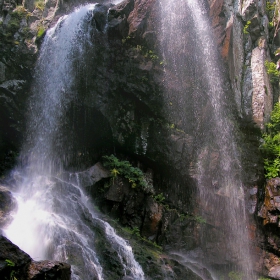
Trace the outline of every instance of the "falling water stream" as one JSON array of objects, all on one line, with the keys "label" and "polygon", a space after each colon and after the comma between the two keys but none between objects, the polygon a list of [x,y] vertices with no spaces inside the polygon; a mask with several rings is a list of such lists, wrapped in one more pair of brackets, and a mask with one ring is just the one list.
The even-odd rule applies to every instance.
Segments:
[{"label": "falling water stream", "polygon": [[[70,126],[65,117],[70,103],[75,101],[77,90],[75,80],[77,71],[82,73],[86,63],[84,54],[92,47],[93,28],[91,22],[96,6],[92,4],[77,8],[72,14],[62,17],[52,29],[48,30],[43,43],[36,68],[30,103],[27,131],[28,136],[21,152],[21,159],[25,167],[14,170],[14,176],[19,190],[14,194],[18,203],[18,210],[11,225],[5,230],[5,235],[35,259],[55,259],[72,263],[72,280],[104,279],[104,272],[95,248],[95,229],[102,231],[108,243],[117,254],[125,275],[129,275],[136,280],[145,279],[141,266],[135,260],[130,245],[116,234],[111,226],[97,216],[76,175],[64,175],[63,165],[68,161],[73,148],[65,132]],[[216,236],[216,251],[221,254],[216,258],[238,264],[246,280],[256,279],[252,273],[252,265],[248,245],[248,238],[242,181],[240,173],[240,157],[236,144],[236,129],[227,104],[230,91],[222,72],[205,6],[201,0],[160,0],[162,13],[161,24],[161,43],[162,55],[167,63],[165,81],[170,82],[175,79],[181,95],[175,97],[179,109],[171,112],[171,116],[175,113],[182,117],[182,124],[186,131],[196,129],[195,138],[198,144],[194,154],[196,179],[202,211],[201,215],[206,217],[208,223],[217,226],[220,231]],[[205,258],[200,261],[211,264],[212,252],[208,253],[207,238],[213,234],[206,230],[202,235],[203,239],[201,244]],[[203,103],[211,114],[206,132],[199,121],[203,115],[199,112]],[[210,170],[209,163],[206,159],[207,155],[214,151],[218,156],[218,163],[214,172]],[[192,110],[194,125],[185,120],[186,108]],[[185,73],[187,66],[192,74],[191,83],[187,84]],[[193,32],[187,33],[185,28],[193,28]],[[190,15],[187,24],[184,15]],[[183,251],[176,256],[185,256]],[[188,263],[192,263],[187,256]]]},{"label": "falling water stream", "polygon": [[93,28],[91,22],[97,5],[91,4],[79,8],[69,15],[61,17],[55,26],[48,30],[41,48],[40,54],[36,68],[29,111],[28,128],[27,126],[28,137],[23,147],[21,154],[24,170],[19,168],[13,171],[13,176],[17,182],[18,190],[15,194],[18,204],[18,209],[10,226],[4,231],[8,238],[29,254],[36,260],[51,259],[69,262],[72,266],[72,279],[79,280],[104,279],[104,271],[95,250],[95,230],[101,231],[112,251],[116,253],[123,268],[123,274],[139,280],[144,279],[144,274],[140,265],[135,261],[131,246],[124,240],[116,234],[114,229],[109,224],[98,217],[79,183],[78,177],[74,175],[64,175],[63,167],[72,151],[71,142],[65,134],[66,129],[69,125],[65,117],[69,104],[74,100],[77,90],[75,80],[77,72],[83,71],[87,49],[92,47]]},{"label": "falling water stream", "polygon": [[[206,219],[208,223],[218,228],[213,235],[213,228],[206,228],[202,235],[201,246],[203,250],[203,255],[198,255],[201,262],[207,264],[236,263],[237,267],[230,269],[243,272],[243,279],[249,280],[256,279],[252,269],[252,260],[249,250],[249,242],[245,208],[243,185],[242,186],[240,155],[237,146],[237,139],[238,131],[232,115],[234,108],[230,104],[234,102],[230,97],[231,91],[222,69],[221,60],[218,53],[208,15],[207,2],[199,0],[183,0],[173,1],[161,0],[162,19],[161,28],[161,48],[164,59],[167,63],[165,81],[178,90],[178,97],[174,96],[172,92],[168,92],[171,99],[178,103],[178,109],[176,113],[181,116],[184,130],[188,132],[190,125],[186,119],[186,114],[191,110],[194,117],[194,138],[197,144],[194,154],[195,164],[195,176],[197,184],[201,215]],[[172,85],[175,79],[178,84],[184,85],[180,88]],[[212,165],[214,157],[218,159],[214,169]],[[204,119],[204,125],[199,121]],[[185,258],[190,258],[187,253]],[[186,80],[191,82],[184,84]],[[192,108],[188,107],[191,102]],[[208,159],[212,157],[212,161]]]}]

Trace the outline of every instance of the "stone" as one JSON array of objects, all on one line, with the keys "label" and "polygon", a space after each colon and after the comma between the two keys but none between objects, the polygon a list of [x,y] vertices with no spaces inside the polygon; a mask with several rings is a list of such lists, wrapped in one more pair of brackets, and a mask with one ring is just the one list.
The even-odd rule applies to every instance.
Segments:
[{"label": "stone", "polygon": [[267,59],[265,49],[257,47],[252,50],[251,64],[252,76],[252,85],[253,89],[252,96],[252,116],[254,121],[259,128],[263,130],[264,129],[264,125],[268,122],[273,105],[273,96],[271,87],[264,63]]},{"label": "stone", "polygon": [[276,266],[275,266],[271,268],[268,274],[268,276],[269,276],[276,279],[280,279],[280,265]]},{"label": "stone", "polygon": [[155,201],[152,197],[148,197],[146,200],[145,207],[145,215],[142,226],[142,235],[146,237],[150,240],[155,241],[156,238],[158,234],[162,220],[163,212],[163,205],[160,204]]},{"label": "stone", "polygon": [[[209,139],[208,135],[203,134],[199,127],[207,126],[209,114],[207,102],[201,97],[193,112],[190,108],[193,90],[192,77],[201,73],[192,73],[197,62],[193,59],[193,50],[177,49],[184,58],[179,62],[185,65],[186,78],[179,82],[173,71],[154,62],[136,47],[140,43],[158,52],[159,44],[157,36],[160,30],[156,28],[155,15],[159,9],[157,0],[126,0],[112,7],[108,13],[108,36],[104,40],[106,47],[102,40],[95,45],[97,57],[88,56],[88,61],[92,61],[96,69],[82,79],[87,81],[88,93],[83,89],[80,101],[84,103],[87,113],[95,107],[104,116],[110,125],[114,139],[114,149],[139,159],[155,168],[156,187],[168,197],[168,203],[177,210],[196,211],[200,202],[195,201],[197,173],[195,148],[199,137]],[[257,148],[260,143],[252,138],[258,133],[247,128],[255,126],[263,129],[272,107],[272,90],[265,72],[264,61],[268,59],[266,43],[258,38],[264,31],[264,38],[268,43],[268,33],[265,28],[264,1],[248,0],[241,1],[229,0],[209,0],[210,12],[215,34],[216,42],[224,59],[224,69],[229,75],[240,120],[236,120],[236,126],[242,125],[246,128],[243,137],[253,139],[247,146],[243,162],[246,160],[246,185],[249,189],[262,181],[262,175],[259,171],[261,164],[249,152],[254,151],[258,154]],[[140,192],[124,187],[119,184],[115,184],[105,191],[104,205],[117,209],[124,208],[123,216],[126,224],[139,226],[145,217],[145,235],[155,236],[161,213],[163,215],[162,239],[165,246],[180,248],[185,243],[189,250],[199,246],[199,225],[194,225],[193,221],[180,221],[178,215],[160,212],[160,206],[148,199]],[[23,80],[24,74],[33,70],[33,64],[28,59],[35,59],[37,50],[32,43],[26,50],[27,59],[11,54],[15,61],[9,61],[10,65],[5,67],[5,78],[11,81]],[[261,217],[272,227],[277,225],[276,215],[269,213],[273,209],[278,212],[278,199],[274,189],[267,192],[266,205],[261,212]],[[110,171],[105,172],[98,166],[79,174],[85,186],[97,185],[110,176]],[[56,9],[56,4],[60,13],[70,11],[78,1],[63,1],[47,0],[45,9]],[[0,88],[4,101],[12,101],[11,96],[17,96],[19,88],[3,87],[4,80]],[[219,160],[219,151],[210,151],[205,154],[205,158],[209,159],[211,172],[215,170]],[[143,134],[142,123],[148,133],[146,151],[140,154],[136,147],[142,140]],[[254,192],[249,195],[249,210],[252,214],[256,208],[257,196]],[[97,14],[94,19],[98,30],[104,30],[104,18],[102,14]],[[252,20],[252,27],[253,36],[243,34],[243,27],[247,20]],[[187,102],[179,98],[181,81],[186,86],[185,91],[188,95]],[[29,21],[39,21],[32,26],[32,32],[36,32],[40,19],[39,14],[33,14]],[[9,111],[6,115],[17,123],[14,113]],[[14,67],[23,64],[23,70],[12,72]],[[184,117],[189,125],[189,131],[184,131]],[[188,39],[192,31],[187,28],[184,36]],[[212,240],[207,248],[215,253]],[[217,230],[214,223],[211,235],[215,236]],[[171,78],[166,82],[163,72]],[[182,19],[182,23],[189,20],[187,15]],[[131,112],[130,116],[122,112]],[[27,78],[28,86],[32,83]],[[53,25],[57,18],[49,24]],[[150,214],[144,215],[144,210]]]},{"label": "stone", "polygon": [[128,181],[121,178],[115,178],[112,180],[112,184],[110,185],[109,189],[104,196],[108,200],[118,202],[122,202],[124,198],[124,196],[128,194],[129,193],[129,189],[130,187]]},{"label": "stone", "polygon": [[[27,276],[27,271],[30,264],[32,260],[31,257],[20,249],[9,240],[5,237],[1,235],[0,238],[0,274],[3,278],[4,280],[6,276],[8,280],[9,279],[11,271],[15,271],[15,272],[14,276],[19,280],[24,280],[28,279]],[[6,260],[8,260],[12,262],[10,267]]]},{"label": "stone", "polygon": [[108,178],[111,176],[110,171],[105,168],[100,162],[97,162],[95,165],[84,171],[76,173],[79,181],[84,187],[88,187],[92,186],[96,183],[103,179]]},{"label": "stone", "polygon": [[245,21],[247,21],[253,18],[258,12],[258,1],[256,0],[246,0],[242,2],[242,12],[241,10],[242,19]]},{"label": "stone", "polygon": [[93,21],[94,21],[96,29],[101,32],[103,32],[105,27],[107,23],[107,12],[108,8],[107,7],[103,5],[97,4],[96,7],[92,20]]},{"label": "stone", "polygon": [[142,37],[145,32],[144,30],[145,22],[149,13],[156,1],[154,0],[135,0],[134,3],[134,7],[133,11],[129,14],[127,21],[129,25],[129,35],[137,37]]},{"label": "stone", "polygon": [[0,83],[4,81],[6,79],[5,72],[6,67],[4,63],[0,62]]},{"label": "stone", "polygon": [[60,280],[70,280],[71,276],[71,267],[69,264],[56,261],[33,261],[29,255],[24,252],[18,247],[5,237],[1,235],[0,238],[0,274],[3,279],[10,279],[11,272],[17,280],[43,280],[47,279]]},{"label": "stone", "polygon": [[34,8],[35,8],[35,1],[33,0],[23,0],[23,5],[29,12],[33,12]]},{"label": "stone", "polygon": [[71,268],[69,264],[64,263],[56,261],[49,261],[45,260],[47,261],[34,261],[30,264],[28,272],[28,280],[43,280],[47,279],[60,280],[70,280],[71,276]]},{"label": "stone", "polygon": [[5,186],[0,186],[0,227],[2,227],[6,224],[11,220],[10,213],[15,207],[16,205],[16,203],[11,193],[8,188],[4,187]]}]

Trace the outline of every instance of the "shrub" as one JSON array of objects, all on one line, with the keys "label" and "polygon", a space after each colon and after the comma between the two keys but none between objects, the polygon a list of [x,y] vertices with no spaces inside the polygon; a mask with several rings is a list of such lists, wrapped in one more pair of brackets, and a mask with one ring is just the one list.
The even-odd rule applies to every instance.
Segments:
[{"label": "shrub", "polygon": [[45,28],[43,26],[39,26],[37,32],[37,36],[36,34],[37,39],[40,39],[45,33]]},{"label": "shrub", "polygon": [[248,30],[251,23],[252,22],[248,20],[245,25],[243,29],[243,33],[245,34],[249,34],[249,31]]},{"label": "shrub", "polygon": [[270,81],[273,83],[279,81],[280,72],[278,71],[275,63],[273,62],[265,61],[265,65],[267,72],[270,77]]},{"label": "shrub", "polygon": [[265,177],[268,178],[273,178],[279,176],[280,166],[280,103],[276,103],[273,110],[271,114],[270,121],[267,125],[267,132],[263,133],[263,138],[264,142],[261,146],[261,150],[263,154],[264,159]]},{"label": "shrub", "polygon": [[159,193],[161,194],[156,195],[153,197],[155,201],[159,203],[163,203],[165,199],[164,195],[162,194],[164,193]]},{"label": "shrub", "polygon": [[104,166],[110,169],[112,177],[113,178],[117,177],[118,175],[123,177],[127,179],[131,185],[132,188],[141,187],[144,191],[149,192],[153,192],[153,187],[150,185],[148,183],[143,172],[138,168],[137,167],[133,167],[128,161],[124,161],[120,160],[116,157],[113,155],[109,155],[111,156],[103,156],[103,162]]},{"label": "shrub", "polygon": [[242,280],[243,278],[243,273],[235,271],[231,271],[230,273],[229,271],[228,277],[229,275],[229,279],[234,280]]}]

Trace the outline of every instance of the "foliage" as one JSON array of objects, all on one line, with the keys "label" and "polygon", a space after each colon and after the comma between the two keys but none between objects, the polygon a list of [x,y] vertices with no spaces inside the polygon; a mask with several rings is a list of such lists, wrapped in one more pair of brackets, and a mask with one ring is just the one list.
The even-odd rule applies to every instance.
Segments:
[{"label": "foliage", "polygon": [[230,271],[228,275],[230,280],[242,280],[243,278],[243,273],[235,271]]},{"label": "foliage", "polygon": [[122,44],[128,44],[131,40],[132,38],[128,35],[126,38],[122,39]]},{"label": "foliage", "polygon": [[5,260],[5,261],[7,265],[7,266],[12,267],[16,266],[14,265],[16,264],[12,261],[8,259]]},{"label": "foliage", "polygon": [[128,179],[129,183],[130,183],[132,188],[140,187],[141,188],[145,191],[150,192],[154,191],[153,190],[152,186],[148,184],[148,183],[143,172],[138,168],[137,167],[133,167],[128,161],[124,161],[120,160],[116,157],[113,155],[109,155],[111,156],[103,156],[103,162],[104,166],[110,169],[112,177],[114,178],[118,176],[118,175]]},{"label": "foliage", "polygon": [[8,259],[5,260],[5,261],[7,265],[10,269],[10,273],[9,278],[8,280],[17,280],[17,279],[14,274],[15,274],[15,269],[14,271],[15,264],[14,262]]},{"label": "foliage", "polygon": [[270,278],[261,277],[259,278],[257,279],[259,280],[270,280]]},{"label": "foliage", "polygon": [[266,12],[269,19],[269,28],[272,29],[274,28],[274,32],[273,39],[275,38],[279,30],[280,26],[280,19],[279,14],[280,6],[280,2],[279,0],[275,0],[273,1],[266,1]]},{"label": "foliage", "polygon": [[140,229],[137,227],[129,228],[131,227],[124,227],[123,230],[128,233],[132,235],[134,235],[138,237],[138,238],[142,238],[140,233]]},{"label": "foliage", "polygon": [[140,229],[137,227],[133,227],[132,230],[132,234],[138,236],[136,237],[141,237],[140,233]]},{"label": "foliage", "polygon": [[39,11],[43,11],[45,7],[45,1],[43,0],[35,0],[35,8],[41,10]]},{"label": "foliage", "polygon": [[180,221],[187,220],[191,220],[196,222],[200,224],[204,224],[206,223],[206,219],[202,218],[204,217],[198,216],[194,216],[186,214],[179,214]]},{"label": "foliage", "polygon": [[160,194],[153,196],[154,200],[159,203],[163,203],[165,199],[164,195],[162,194],[164,193],[160,193]]},{"label": "foliage", "polygon": [[273,110],[271,114],[270,121],[267,125],[267,132],[263,134],[263,138],[264,142],[261,146],[261,150],[263,154],[264,159],[265,177],[268,178],[273,178],[278,176],[280,171],[280,103],[276,103]]},{"label": "foliage", "polygon": [[43,36],[45,32],[45,28],[41,25],[40,27],[39,25],[37,32],[37,36],[36,34],[37,39],[39,39]]},{"label": "foliage", "polygon": [[265,65],[267,72],[270,77],[270,81],[273,82],[271,83],[279,81],[280,73],[277,69],[276,64],[274,62],[266,61],[265,60]]},{"label": "foliage", "polygon": [[[266,1],[266,12],[268,16],[269,20],[271,20],[273,19],[274,15],[275,8],[276,4],[276,2],[274,2]],[[270,21],[269,23],[273,23],[274,22]]]},{"label": "foliage", "polygon": [[3,29],[2,33],[1,31],[1,36],[0,41],[7,43],[18,43],[14,41],[14,34],[17,32],[23,33],[25,37],[28,33],[30,28],[26,27],[22,28],[22,30],[20,29],[21,25],[21,22],[23,18],[28,18],[30,14],[23,6],[18,6],[17,8],[10,12],[9,11],[10,18],[6,25],[2,23],[1,26]]},{"label": "foliage", "polygon": [[245,34],[249,34],[249,31],[248,30],[251,23],[251,22],[252,21],[248,20],[245,25],[243,29],[243,33]]},{"label": "foliage", "polygon": [[122,230],[127,233],[131,235],[133,235],[140,239],[147,244],[148,244],[154,247],[159,250],[162,250],[162,247],[155,242],[152,241],[146,238],[141,236],[140,231],[141,230],[137,227],[129,228],[131,227],[123,227]]},{"label": "foliage", "polygon": [[154,51],[150,50],[148,50],[145,55],[145,57],[147,57],[151,59],[153,61],[157,61],[159,59],[158,55],[156,55]]}]

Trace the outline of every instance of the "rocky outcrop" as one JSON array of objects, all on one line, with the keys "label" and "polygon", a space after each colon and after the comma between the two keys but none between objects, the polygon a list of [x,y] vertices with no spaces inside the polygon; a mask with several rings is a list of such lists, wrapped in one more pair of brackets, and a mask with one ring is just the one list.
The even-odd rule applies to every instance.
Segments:
[{"label": "rocky outcrop", "polygon": [[51,261],[43,261],[37,262],[33,261],[30,265],[28,271],[28,279],[33,280],[53,279],[54,280],[60,279],[61,280],[67,280],[71,279],[71,272],[70,265],[66,264],[66,263]]},{"label": "rocky outcrop", "polygon": [[22,251],[16,246],[8,240],[8,239],[1,235],[0,238],[0,253],[1,271],[0,273],[4,280],[5,278],[9,279],[11,275],[21,280],[27,279],[27,274],[28,268],[31,263],[31,259],[29,255],[28,255]]},{"label": "rocky outcrop", "polygon": [[[109,180],[110,173],[98,165],[80,175],[83,181],[95,198],[98,205],[104,212],[119,218],[123,224],[133,228],[137,227],[143,236],[159,242],[169,248],[180,248],[183,243],[189,251],[201,245],[201,228],[206,226],[204,221],[199,220],[199,207],[204,207],[195,201],[197,180],[196,147],[201,144],[206,147],[199,155],[208,162],[209,173],[214,174],[213,180],[204,180],[207,186],[216,184],[215,171],[219,163],[219,150],[208,141],[214,136],[209,129],[211,121],[209,100],[201,93],[205,90],[203,86],[197,90],[193,85],[193,80],[198,78],[199,84],[204,85],[199,70],[205,66],[197,62],[193,55],[195,46],[189,49],[180,46],[175,50],[180,54],[180,58],[176,63],[187,65],[182,80],[163,57],[159,24],[161,9],[158,0],[126,0],[108,10],[108,23],[106,19],[108,6],[100,6],[91,23],[96,27],[93,31],[95,40],[88,54],[88,67],[81,75],[76,103],[69,115],[78,138],[77,165],[87,165],[100,159],[101,154],[114,152],[126,155],[144,168],[153,170],[154,195],[163,193],[166,203],[158,203],[153,196],[130,188],[128,180],[118,179],[106,189],[104,182]],[[269,116],[275,96],[264,65],[265,61],[270,59],[269,51],[273,48],[269,39],[268,22],[263,1],[252,1],[209,0],[209,12],[224,65],[220,65],[229,76],[229,80],[225,79],[226,92],[233,92],[234,98],[228,102],[238,110],[234,110],[236,125],[242,128],[239,137],[242,158],[244,183],[249,211],[253,216],[257,207],[258,188],[263,180],[263,173],[258,150],[258,136]],[[7,120],[1,123],[0,146],[5,151],[18,146],[23,130],[24,111],[23,107],[29,90],[38,48],[45,29],[55,23],[59,15],[71,11],[78,1],[47,1],[43,9],[36,8],[32,12],[34,1],[23,2],[31,14],[21,17],[16,22],[18,26],[11,26],[14,10],[6,10],[0,29],[4,55],[0,59],[0,97],[3,101],[0,106],[1,119]],[[212,255],[216,254],[215,237],[219,231],[218,223],[208,223],[211,228],[211,240],[207,245]],[[187,42],[194,28],[190,19],[190,15],[187,10],[181,21],[186,31],[183,35]],[[195,91],[201,94],[198,102],[193,96]],[[83,119],[87,119],[87,124],[80,125]],[[226,247],[221,246],[221,250],[225,251]],[[37,32],[40,28],[42,37]],[[181,92],[187,93],[183,98]],[[107,33],[103,33],[106,25]],[[256,225],[252,221],[252,229]]]},{"label": "rocky outcrop", "polygon": [[45,279],[53,279],[70,280],[71,270],[70,265],[64,263],[52,261],[44,261],[36,262],[31,259],[29,255],[28,255],[11,242],[8,239],[1,235],[0,238],[0,274],[3,279],[36,280]]},{"label": "rocky outcrop", "polygon": [[280,247],[279,225],[280,203],[280,178],[275,178],[268,180],[264,190],[264,199],[259,212],[258,215],[261,219],[264,227],[264,246],[265,250],[262,251],[264,273],[273,278],[279,279],[280,261],[279,263]]},{"label": "rocky outcrop", "polygon": [[264,3],[251,0],[238,2],[234,1],[210,0],[210,14],[217,40],[221,53],[229,67],[229,72],[231,83],[235,96],[235,101],[238,107],[239,112],[243,119],[251,125],[256,125],[259,129],[264,129],[264,125],[269,119],[273,103],[273,93],[272,86],[267,75],[265,65],[265,61],[270,59],[269,47],[272,52],[275,47],[269,46],[270,40],[268,28],[268,16],[267,16]]},{"label": "rocky outcrop", "polygon": [[11,220],[10,213],[15,207],[16,205],[16,203],[11,193],[6,187],[0,186],[0,227],[2,227],[8,223]]}]

